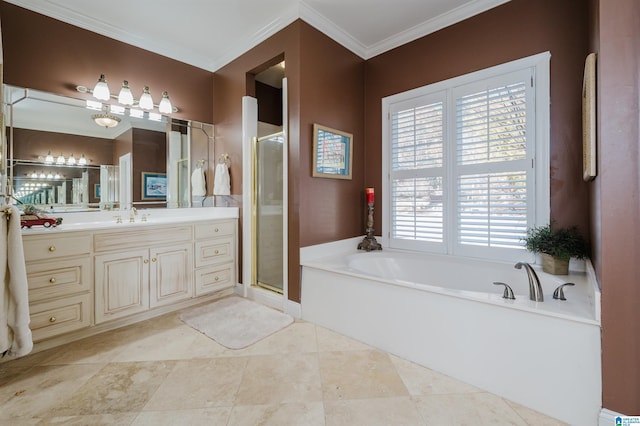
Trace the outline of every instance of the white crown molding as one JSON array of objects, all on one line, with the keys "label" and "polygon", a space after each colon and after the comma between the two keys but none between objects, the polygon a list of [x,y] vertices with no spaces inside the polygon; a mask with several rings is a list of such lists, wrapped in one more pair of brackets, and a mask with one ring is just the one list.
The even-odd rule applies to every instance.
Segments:
[{"label": "white crown molding", "polygon": [[509,0],[477,0],[458,7],[450,11],[394,35],[367,47],[364,58],[368,59],[400,46],[457,23],[493,8],[508,2]]},{"label": "white crown molding", "polygon": [[5,0],[13,4],[61,21],[146,50],[204,69],[211,71],[212,63],[210,59],[193,51],[189,50],[182,46],[172,45],[166,42],[160,43],[148,38],[140,37],[122,28],[112,25],[90,16],[79,13],[71,9],[50,1],[42,0]]},{"label": "white crown molding", "polygon": [[323,15],[308,5],[302,0],[299,1],[299,17],[304,21],[354,53],[362,58],[366,59],[367,47]]},{"label": "white crown molding", "polygon": [[224,66],[283,29],[298,18],[298,12],[297,7],[290,7],[282,13],[274,20],[254,33],[247,36],[236,42],[219,57],[212,61],[210,71],[214,72]]},{"label": "white crown molding", "polygon": [[83,14],[49,0],[6,0],[7,2],[96,33],[209,71],[214,72],[284,28],[299,18],[303,20],[351,51],[364,59],[368,59],[495,7],[511,0],[476,0],[399,33],[372,45],[366,46],[340,27],[307,4],[304,0],[300,0],[285,10],[274,20],[255,32],[234,42],[222,55],[212,58],[181,46],[165,42],[157,42],[151,39],[142,37],[124,29]]}]

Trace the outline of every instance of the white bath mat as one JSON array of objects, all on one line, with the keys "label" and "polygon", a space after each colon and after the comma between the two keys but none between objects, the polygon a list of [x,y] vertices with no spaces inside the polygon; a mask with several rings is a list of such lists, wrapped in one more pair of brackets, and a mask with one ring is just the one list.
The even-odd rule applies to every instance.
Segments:
[{"label": "white bath mat", "polygon": [[179,318],[188,325],[230,349],[240,349],[248,346],[284,328],[293,322],[293,318],[288,315],[246,299],[238,297],[229,297],[195,309],[182,313]]}]

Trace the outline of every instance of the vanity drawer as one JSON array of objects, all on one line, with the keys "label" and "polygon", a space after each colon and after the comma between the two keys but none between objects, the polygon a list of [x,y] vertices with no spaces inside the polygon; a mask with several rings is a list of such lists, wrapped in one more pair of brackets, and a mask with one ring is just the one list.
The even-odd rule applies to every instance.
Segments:
[{"label": "vanity drawer", "polygon": [[234,260],[235,253],[234,244],[235,239],[232,236],[203,241],[196,241],[195,246],[195,268],[205,266],[230,262]]},{"label": "vanity drawer", "polygon": [[89,234],[60,234],[54,237],[38,235],[36,236],[23,236],[23,242],[25,262],[33,261],[51,259],[67,256],[75,256],[90,253],[91,241]]},{"label": "vanity drawer", "polygon": [[202,268],[195,271],[195,295],[198,296],[232,287],[235,285],[235,274],[233,269],[234,265],[223,265],[218,267],[212,267]]},{"label": "vanity drawer", "polygon": [[34,341],[38,341],[72,331],[91,326],[90,311],[91,293],[84,294],[42,303],[37,303],[30,305],[30,326]]},{"label": "vanity drawer", "polygon": [[213,238],[221,236],[233,236],[235,233],[236,225],[236,221],[222,221],[218,222],[214,222],[198,223],[195,226],[195,239],[202,239]]},{"label": "vanity drawer", "polygon": [[115,250],[119,251],[127,249],[145,247],[157,245],[191,241],[193,232],[191,225],[176,225],[174,226],[132,228],[126,231],[98,233],[94,234],[94,250],[97,252]]},{"label": "vanity drawer", "polygon": [[35,302],[40,301],[44,299],[53,298],[90,290],[90,258],[87,256],[48,262],[40,262],[27,264],[27,277],[29,292],[29,302]]}]

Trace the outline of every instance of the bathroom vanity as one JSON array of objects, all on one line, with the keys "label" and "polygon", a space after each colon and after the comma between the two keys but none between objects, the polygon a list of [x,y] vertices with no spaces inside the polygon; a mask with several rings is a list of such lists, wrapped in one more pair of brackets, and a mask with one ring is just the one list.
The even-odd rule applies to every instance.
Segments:
[{"label": "bathroom vanity", "polygon": [[191,209],[149,209],[134,213],[127,211],[84,214],[72,213],[66,215],[61,225],[54,228],[23,229],[23,241],[29,288],[29,304],[34,342],[42,349],[146,319],[232,293],[237,281],[237,208],[214,208]]}]

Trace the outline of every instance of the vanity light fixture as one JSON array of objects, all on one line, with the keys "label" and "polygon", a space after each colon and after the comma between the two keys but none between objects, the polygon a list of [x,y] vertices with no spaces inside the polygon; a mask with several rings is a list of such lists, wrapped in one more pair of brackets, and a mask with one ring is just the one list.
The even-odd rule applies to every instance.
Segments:
[{"label": "vanity light fixture", "polygon": [[93,95],[96,99],[106,101],[110,100],[111,96],[104,74],[101,74],[93,90]]},{"label": "vanity light fixture", "polygon": [[123,84],[118,96],[118,102],[123,105],[127,105],[130,106],[134,104],[134,100],[133,95],[130,89],[129,84],[127,80],[123,80]]},{"label": "vanity light fixture", "polygon": [[106,113],[102,113],[100,114],[96,114],[92,115],[92,119],[94,120],[96,124],[103,127],[110,128],[117,126],[121,119],[113,115]]},{"label": "vanity light fixture", "polygon": [[75,165],[76,165],[76,160],[73,154],[71,154],[69,158],[67,160],[67,164],[72,166]]},{"label": "vanity light fixture", "polygon": [[77,164],[81,166],[83,166],[87,164],[87,162],[86,158],[83,153],[80,158],[78,160]]},{"label": "vanity light fixture", "polygon": [[144,110],[152,110],[154,107],[153,99],[152,99],[149,88],[148,86],[145,86],[142,94],[139,101],[139,107]]},{"label": "vanity light fixture", "polygon": [[59,165],[64,165],[66,163],[66,159],[64,157],[62,153],[57,157],[56,164]]},{"label": "vanity light fixture", "polygon": [[52,164],[54,163],[54,159],[51,153],[51,151],[50,150],[44,160],[45,164]]}]

